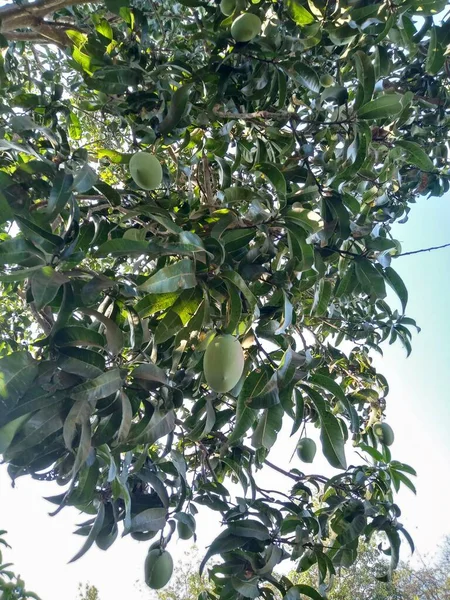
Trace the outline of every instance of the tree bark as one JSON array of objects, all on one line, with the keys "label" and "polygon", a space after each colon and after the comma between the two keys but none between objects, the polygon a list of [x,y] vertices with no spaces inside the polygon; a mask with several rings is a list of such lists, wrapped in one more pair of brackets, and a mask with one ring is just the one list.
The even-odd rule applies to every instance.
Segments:
[{"label": "tree bark", "polygon": [[[55,43],[63,45],[69,45],[70,41],[65,32],[68,29],[78,29],[66,23],[61,23],[43,19],[48,15],[52,14],[68,6],[88,3],[88,0],[38,0],[35,2],[21,5],[9,4],[0,8],[0,32],[9,40],[27,41],[43,43]],[[30,31],[16,31],[27,29]]]}]

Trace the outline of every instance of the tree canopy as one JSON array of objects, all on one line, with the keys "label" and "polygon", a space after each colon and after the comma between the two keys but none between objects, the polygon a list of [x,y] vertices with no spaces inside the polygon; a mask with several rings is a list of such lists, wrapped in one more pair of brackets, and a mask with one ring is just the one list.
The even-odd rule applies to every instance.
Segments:
[{"label": "tree canopy", "polygon": [[[0,448],[12,480],[24,475],[60,483],[61,493],[50,498],[57,512],[72,505],[87,515],[77,532],[86,537],[76,560],[95,543],[105,551],[121,532],[169,553],[172,536],[192,537],[200,506],[224,525],[207,551],[201,567],[215,554],[222,559],[208,570],[213,587],[206,598],[273,598],[272,583],[286,599],[319,598],[337,568],[354,563],[360,538],[383,534],[391,571],[398,564],[401,539],[413,543],[401,522],[394,494],[403,485],[413,490],[413,468],[391,457],[392,433],[384,425],[388,382],[373,366],[371,352],[381,352],[382,342],[401,342],[409,354],[415,321],[406,314],[408,293],[394,266],[403,254],[393,224],[405,222],[418,196],[440,195],[448,191],[449,60],[450,25],[444,14],[447,0],[310,0],[214,2],[210,0],[108,0],[104,3],[60,0],[39,0],[0,7],[0,286]],[[245,353],[242,374],[232,390],[213,391],[203,373],[203,357],[212,339],[234,335]],[[311,468],[297,460],[292,470],[270,461],[269,454],[282,428],[299,439],[317,428],[322,453],[335,470],[333,476],[311,474]],[[289,557],[301,572],[316,564],[321,578],[317,588],[274,578],[272,570]],[[286,475],[286,488],[269,494],[258,486],[258,470],[272,468]],[[156,172],[128,163],[138,150],[158,159]],[[359,463],[346,462],[350,445],[358,450]],[[231,367],[225,353],[216,363],[218,371]],[[251,14],[251,28],[236,19]]]}]

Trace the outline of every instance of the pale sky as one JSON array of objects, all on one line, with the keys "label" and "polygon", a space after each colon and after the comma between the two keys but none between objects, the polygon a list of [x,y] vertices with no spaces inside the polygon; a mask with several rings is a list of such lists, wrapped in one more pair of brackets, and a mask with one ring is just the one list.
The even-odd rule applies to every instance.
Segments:
[{"label": "pale sky", "polygon": [[[378,367],[388,379],[391,391],[388,397],[387,420],[394,429],[396,438],[392,450],[393,458],[413,465],[418,471],[416,498],[409,490],[402,491],[397,498],[403,514],[401,519],[414,538],[420,553],[434,553],[443,536],[450,533],[450,519],[448,515],[450,448],[448,441],[450,422],[448,379],[450,359],[448,307],[450,303],[450,248],[397,259],[393,264],[409,288],[410,300],[407,312],[422,326],[422,332],[414,337],[412,356],[407,360],[400,345],[384,346],[384,358],[376,359]],[[8,541],[13,547],[5,556],[23,577],[29,588],[39,594],[43,600],[76,600],[78,582],[90,582],[99,588],[101,600],[117,599],[138,600],[155,598],[142,584],[143,564],[149,542],[139,543],[128,537],[119,540],[105,553],[95,546],[75,564],[67,564],[85,539],[72,534],[75,524],[87,518],[69,507],[53,518],[47,514],[54,507],[41,498],[62,491],[56,484],[19,479],[15,489],[11,488],[5,468],[0,467],[0,529],[8,529]],[[404,225],[397,225],[395,232],[406,251],[450,242],[450,196],[443,198],[419,199],[417,206],[413,207],[410,221]],[[219,531],[216,514],[204,510],[198,522],[198,545],[201,552]],[[295,442],[282,432],[270,458],[287,469]],[[267,468],[260,480],[261,486],[273,489],[283,489],[289,485],[284,478]],[[175,536],[168,548],[177,558],[190,548],[190,542],[178,541]],[[331,473],[322,456],[318,456],[308,472]],[[294,458],[292,465],[307,470]],[[407,545],[402,555],[408,559]],[[308,433],[313,434],[313,427],[309,426]]]}]

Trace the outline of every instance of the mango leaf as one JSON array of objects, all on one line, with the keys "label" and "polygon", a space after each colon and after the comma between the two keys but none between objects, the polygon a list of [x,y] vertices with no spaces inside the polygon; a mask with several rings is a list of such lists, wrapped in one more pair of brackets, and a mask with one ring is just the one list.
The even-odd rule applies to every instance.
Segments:
[{"label": "mango leaf", "polygon": [[80,550],[68,563],[74,562],[80,558],[88,551],[95,541],[101,530],[102,529],[105,516],[105,505],[102,503],[100,503],[99,509],[96,517],[92,527],[86,540],[83,546]]},{"label": "mango leaf", "polygon": [[180,295],[179,291],[170,293],[154,294],[150,294],[146,296],[136,304],[135,308],[140,318],[143,318],[151,316],[172,306]]},{"label": "mango leaf", "polygon": [[93,329],[81,326],[70,326],[59,329],[53,338],[53,342],[56,346],[63,347],[91,346],[101,348],[105,347],[105,337]]},{"label": "mango leaf", "polygon": [[430,172],[434,170],[434,166],[432,161],[429,156],[421,146],[417,143],[412,141],[406,140],[397,140],[395,145],[405,150],[407,154],[409,162],[417,167],[423,171]]},{"label": "mango leaf", "polygon": [[152,444],[161,438],[171,433],[175,427],[175,412],[171,410],[167,412],[156,410],[153,414],[149,423],[142,433],[132,440],[132,444]]},{"label": "mango leaf", "polygon": [[139,365],[132,373],[133,378],[156,382],[166,385],[170,384],[169,383],[169,379],[164,370],[159,367],[151,362],[147,362]]},{"label": "mango leaf", "polygon": [[63,436],[64,442],[68,450],[72,450],[72,446],[76,433],[77,426],[82,426],[89,421],[95,407],[94,401],[89,401],[82,397],[73,404],[64,422],[63,431]]},{"label": "mango leaf", "polygon": [[320,88],[320,83],[318,74],[309,66],[302,62],[296,62],[293,66],[298,79],[301,85],[302,85],[311,91],[319,94]]},{"label": "mango leaf", "polygon": [[192,261],[186,258],[170,265],[159,270],[142,284],[138,288],[145,292],[154,294],[175,292],[195,287],[197,282],[196,281],[194,266]]},{"label": "mango leaf", "polygon": [[293,306],[289,299],[287,293],[283,290],[284,305],[283,306],[283,320],[280,325],[275,331],[275,335],[284,334],[289,327],[291,326],[292,322],[293,310]]},{"label": "mango leaf", "polygon": [[15,406],[21,397],[31,385],[38,373],[37,363],[28,352],[14,352],[0,359],[0,407],[4,410],[10,410]]},{"label": "mango leaf", "polygon": [[346,408],[350,418],[352,432],[358,433],[360,424],[358,415],[352,403],[350,402],[339,384],[328,376],[316,373],[310,376],[309,381],[310,382],[332,393],[338,401],[340,401]]},{"label": "mango leaf", "polygon": [[11,445],[7,450],[4,456],[5,460],[9,461],[15,457],[29,449],[33,448],[44,441],[49,437],[61,430],[63,426],[63,422],[60,413],[54,410],[54,407],[48,407],[34,413],[21,429]]},{"label": "mango leaf", "polygon": [[167,509],[163,507],[161,508],[149,508],[139,513],[132,518],[130,526],[127,532],[135,532],[158,531],[164,528],[167,518]]},{"label": "mango leaf", "polygon": [[90,402],[94,402],[102,398],[104,398],[118,391],[122,385],[122,380],[120,375],[120,371],[118,368],[114,368],[93,379],[85,382],[73,388],[70,392],[70,397],[76,401],[79,400],[85,400]]},{"label": "mango leaf", "polygon": [[252,443],[253,447],[258,448],[264,447],[268,450],[273,446],[276,441],[278,433],[281,429],[284,412],[283,408],[280,403],[270,408],[265,409],[260,417],[256,428],[252,437]]},{"label": "mango leaf", "polygon": [[316,286],[313,303],[311,309],[311,313],[317,316],[321,316],[326,313],[331,299],[332,291],[333,287],[331,281],[324,279],[320,279]]},{"label": "mango leaf", "polygon": [[299,386],[304,389],[314,404],[320,418],[321,430],[320,436],[323,453],[331,466],[340,469],[347,469],[345,453],[345,445],[342,430],[336,417],[327,409],[327,405],[321,395],[307,385],[303,384]]},{"label": "mango leaf", "polygon": [[403,108],[401,101],[401,96],[398,94],[385,94],[365,104],[357,110],[357,114],[359,119],[369,119],[373,120],[390,118],[400,113]]},{"label": "mango leaf", "polygon": [[445,63],[445,53],[439,39],[439,34],[443,28],[433,24],[430,31],[430,40],[428,46],[425,68],[426,72],[431,75],[437,75]]},{"label": "mango leaf", "polygon": [[199,570],[200,575],[201,575],[208,560],[216,554],[222,554],[241,547],[248,541],[248,537],[232,535],[230,531],[227,529],[220,533],[210,545],[200,565]]},{"label": "mango leaf", "polygon": [[406,287],[403,281],[396,271],[392,267],[388,267],[384,269],[383,274],[387,282],[393,290],[397,295],[400,300],[402,308],[404,314],[407,305],[408,299],[408,292]]},{"label": "mango leaf", "polygon": [[233,430],[227,441],[231,444],[235,443],[243,437],[254,422],[256,417],[256,411],[249,407],[247,400],[251,395],[260,383],[260,377],[254,371],[245,381],[237,400],[236,417],[236,422]]},{"label": "mango leaf", "polygon": [[124,339],[123,332],[115,322],[98,311],[87,308],[82,308],[80,311],[94,318],[104,325],[107,343],[107,347],[112,354],[117,355],[120,353],[124,345]]},{"label": "mango leaf", "polygon": [[287,189],[285,177],[277,166],[271,163],[259,163],[255,166],[255,170],[259,171],[265,175],[269,180],[274,187],[281,202],[283,206],[286,198]]},{"label": "mango leaf", "polygon": [[172,96],[172,97],[168,112],[166,116],[160,124],[159,128],[161,133],[164,134],[170,133],[177,125],[183,116],[185,112],[188,103],[191,86],[192,85],[188,84],[177,89]]},{"label": "mango leaf", "polygon": [[371,59],[362,51],[358,51],[354,54],[354,58],[358,80],[362,87],[363,93],[361,105],[364,105],[371,100],[375,86],[375,74],[373,65]]},{"label": "mango leaf", "polygon": [[287,6],[289,14],[291,18],[297,25],[302,26],[309,25],[315,21],[314,16],[303,6],[299,0],[287,0]]},{"label": "mango leaf", "polygon": [[3,194],[4,193],[0,192],[0,225],[10,220],[14,217],[14,213],[11,208],[7,200]]},{"label": "mango leaf", "polygon": [[373,294],[377,297],[383,299],[386,295],[385,282],[381,274],[370,260],[363,258],[357,260],[355,264],[356,276],[364,292],[371,296]]},{"label": "mango leaf", "polygon": [[254,319],[258,319],[260,314],[257,300],[256,298],[247,285],[242,277],[235,271],[226,271],[222,273],[223,279],[230,281],[242,293],[253,313]]},{"label": "mango leaf", "polygon": [[51,192],[50,193],[47,206],[47,211],[49,219],[52,219],[61,212],[72,196],[73,176],[62,171],[56,175]]},{"label": "mango leaf", "polygon": [[100,258],[110,255],[114,257],[140,255],[145,254],[149,252],[149,243],[144,240],[135,240],[127,238],[116,238],[107,241],[101,245],[95,253],[96,256]]},{"label": "mango leaf", "polygon": [[50,266],[46,266],[34,272],[31,278],[31,289],[35,306],[38,311],[52,302],[59,290],[62,284],[67,282],[68,278],[61,273],[57,272]]},{"label": "mango leaf", "polygon": [[77,375],[86,378],[94,378],[102,374],[105,369],[105,360],[103,356],[96,351],[75,347],[61,348],[58,360],[58,365],[63,371]]},{"label": "mango leaf", "polygon": [[23,238],[13,238],[0,243],[0,265],[9,265],[14,266],[17,264],[27,266],[29,266],[29,261],[37,262],[43,264],[45,260],[43,253],[32,244]]},{"label": "mango leaf", "polygon": [[320,595],[315,589],[308,585],[304,584],[300,584],[290,587],[288,591],[283,597],[283,600],[302,600],[302,595],[306,596],[314,600],[324,600],[323,596]]}]

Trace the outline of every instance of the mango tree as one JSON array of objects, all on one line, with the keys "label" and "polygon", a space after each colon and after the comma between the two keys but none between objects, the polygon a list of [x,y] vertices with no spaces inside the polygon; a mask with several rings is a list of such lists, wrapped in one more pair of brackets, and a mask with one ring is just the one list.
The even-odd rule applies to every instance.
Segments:
[{"label": "mango tree", "polygon": [[[413,468],[391,456],[394,431],[384,422],[389,383],[373,366],[372,356],[385,341],[402,343],[409,354],[415,321],[406,314],[408,293],[395,267],[403,252],[395,234],[419,196],[441,195],[448,190],[448,93],[450,24],[442,14],[447,0],[235,0],[108,0],[103,4],[74,0],[39,0],[0,7],[0,290],[0,449],[12,480],[25,475],[60,483],[61,493],[50,498],[56,513],[71,505],[87,515],[77,532],[86,538],[75,560],[95,544],[106,551],[121,533],[149,542],[146,579],[154,588],[169,578],[171,537],[193,537],[199,509],[224,526],[204,557],[213,587],[202,598],[273,598],[273,584],[286,599],[320,598],[333,574],[356,559],[359,538],[383,535],[392,571],[398,563],[401,539],[413,542],[403,527],[394,494],[403,485],[413,489]],[[313,446],[288,466],[272,463],[269,452],[281,434],[315,438],[334,474],[315,474]],[[271,574],[290,558],[301,572],[318,564],[319,586],[297,585]],[[270,494],[261,487],[260,470],[274,469],[285,476],[286,487]],[[228,340],[204,373],[203,358],[219,335]],[[360,458],[346,461],[352,446]],[[158,560],[168,573],[155,570]]]}]

